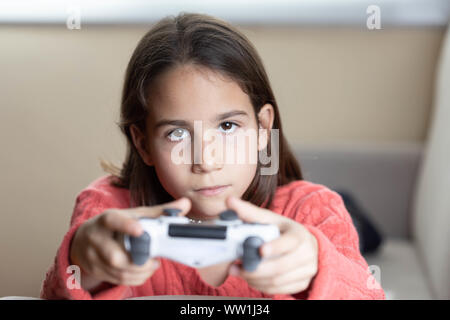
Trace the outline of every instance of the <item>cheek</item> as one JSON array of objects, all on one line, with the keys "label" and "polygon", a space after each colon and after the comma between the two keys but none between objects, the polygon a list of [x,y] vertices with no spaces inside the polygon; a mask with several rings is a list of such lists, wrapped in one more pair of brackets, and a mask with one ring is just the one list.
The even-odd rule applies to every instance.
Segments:
[{"label": "cheek", "polygon": [[253,179],[257,173],[257,164],[238,164],[228,168],[227,172],[227,176],[230,178],[230,182],[233,183],[235,190],[240,197],[247,189],[251,183]]},{"label": "cheek", "polygon": [[241,173],[241,176],[246,178],[245,179],[249,184],[257,172],[257,164],[247,164],[240,169]]},{"label": "cheek", "polygon": [[243,130],[239,130],[236,135],[236,137],[225,143],[229,143],[225,149],[226,161],[230,161],[226,167],[227,172],[227,176],[231,177],[235,184],[239,186],[239,188],[245,190],[249,185],[257,172],[257,162],[259,161],[258,157],[257,138],[251,138],[245,135]]},{"label": "cheek", "polygon": [[152,154],[155,164],[155,166],[164,169],[164,167],[168,167],[172,168],[177,166],[175,164],[171,159],[172,155],[172,151],[177,144],[170,143],[161,138],[156,138],[151,147],[152,149]]},{"label": "cheek", "polygon": [[165,148],[160,148],[156,155],[154,164],[155,166],[155,170],[160,181],[165,190],[174,197],[177,197],[183,193],[183,187],[187,185],[186,182],[188,179],[187,174],[188,170],[184,164],[176,165],[171,159],[171,149]]}]

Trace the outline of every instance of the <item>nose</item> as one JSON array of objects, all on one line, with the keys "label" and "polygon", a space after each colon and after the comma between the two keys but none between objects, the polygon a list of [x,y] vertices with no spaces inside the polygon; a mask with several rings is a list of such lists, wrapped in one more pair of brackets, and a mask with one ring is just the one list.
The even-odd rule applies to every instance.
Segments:
[{"label": "nose", "polygon": [[193,161],[192,170],[194,173],[211,172],[209,171],[220,170],[223,166],[223,146],[218,139],[222,139],[221,134],[215,134],[214,138],[211,134],[205,134],[200,133],[199,135],[195,135],[194,140],[192,147]]}]

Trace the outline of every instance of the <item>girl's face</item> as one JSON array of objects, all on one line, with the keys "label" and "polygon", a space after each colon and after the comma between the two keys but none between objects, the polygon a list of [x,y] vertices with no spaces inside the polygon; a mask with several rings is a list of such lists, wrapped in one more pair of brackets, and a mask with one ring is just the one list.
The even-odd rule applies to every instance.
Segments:
[{"label": "girl's face", "polygon": [[[257,173],[258,150],[262,150],[267,145],[267,135],[263,131],[256,143],[251,144],[247,130],[253,130],[256,137],[259,128],[271,128],[273,121],[273,107],[269,104],[264,105],[258,115],[259,125],[256,119],[250,99],[241,89],[237,83],[205,68],[191,65],[183,65],[174,68],[161,75],[152,88],[150,102],[150,112],[147,121],[147,138],[134,126],[130,127],[134,143],[146,165],[155,165],[155,170],[162,185],[170,195],[176,199],[184,196],[190,198],[193,206],[187,217],[204,220],[214,218],[222,211],[226,209],[225,198],[231,195],[241,197]],[[190,150],[189,161],[175,161],[173,148],[186,151]],[[198,189],[214,186],[226,186],[218,193],[212,194],[198,191]],[[239,141],[239,136],[246,141],[245,148],[238,148],[237,145],[229,144],[225,139],[233,138]],[[222,137],[223,148],[214,148],[214,139],[205,132],[216,135],[216,139]],[[236,154],[234,159],[244,156],[245,161],[224,159],[231,149]],[[180,148],[182,143],[188,147]]]}]

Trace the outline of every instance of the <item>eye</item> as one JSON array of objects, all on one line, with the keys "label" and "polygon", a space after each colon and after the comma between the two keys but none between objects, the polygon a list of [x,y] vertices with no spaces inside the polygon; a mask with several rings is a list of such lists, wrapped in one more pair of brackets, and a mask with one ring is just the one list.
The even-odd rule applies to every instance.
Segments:
[{"label": "eye", "polygon": [[[225,129],[225,133],[231,133],[235,131],[237,127],[240,127],[236,123],[227,121],[228,122],[225,122],[221,123],[219,127]],[[234,128],[233,130],[229,131],[226,130],[231,130],[229,129]]]},{"label": "eye", "polygon": [[169,133],[167,136],[169,139],[170,140],[175,142],[184,139],[184,138],[189,136],[189,132],[185,129],[181,128],[177,128]]}]

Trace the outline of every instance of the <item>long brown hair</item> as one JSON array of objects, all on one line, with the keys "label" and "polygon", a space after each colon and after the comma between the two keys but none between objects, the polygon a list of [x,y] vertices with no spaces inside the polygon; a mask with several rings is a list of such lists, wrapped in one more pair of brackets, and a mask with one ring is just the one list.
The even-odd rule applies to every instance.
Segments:
[{"label": "long brown hair", "polygon": [[[234,80],[249,97],[253,107],[256,119],[261,107],[270,102],[274,109],[273,129],[278,129],[279,139],[279,168],[277,174],[269,175],[258,174],[263,166],[258,160],[256,174],[242,198],[258,206],[269,208],[277,187],[302,178],[300,167],[292,153],[284,136],[277,104],[262,62],[256,50],[248,39],[238,30],[226,22],[204,14],[181,13],[177,16],[169,16],[159,21],[144,35],[133,52],[126,71],[122,95],[120,120],[117,124],[127,139],[127,155],[121,169],[107,161],[101,160],[102,169],[113,175],[111,184],[117,187],[130,189],[130,206],[151,206],[175,200],[165,190],[158,179],[154,166],[147,166],[141,158],[133,142],[129,127],[134,124],[143,132],[146,132],[146,121],[148,114],[149,88],[157,76],[173,67],[189,63],[208,68]],[[265,152],[271,155],[271,142],[269,138]]]}]

